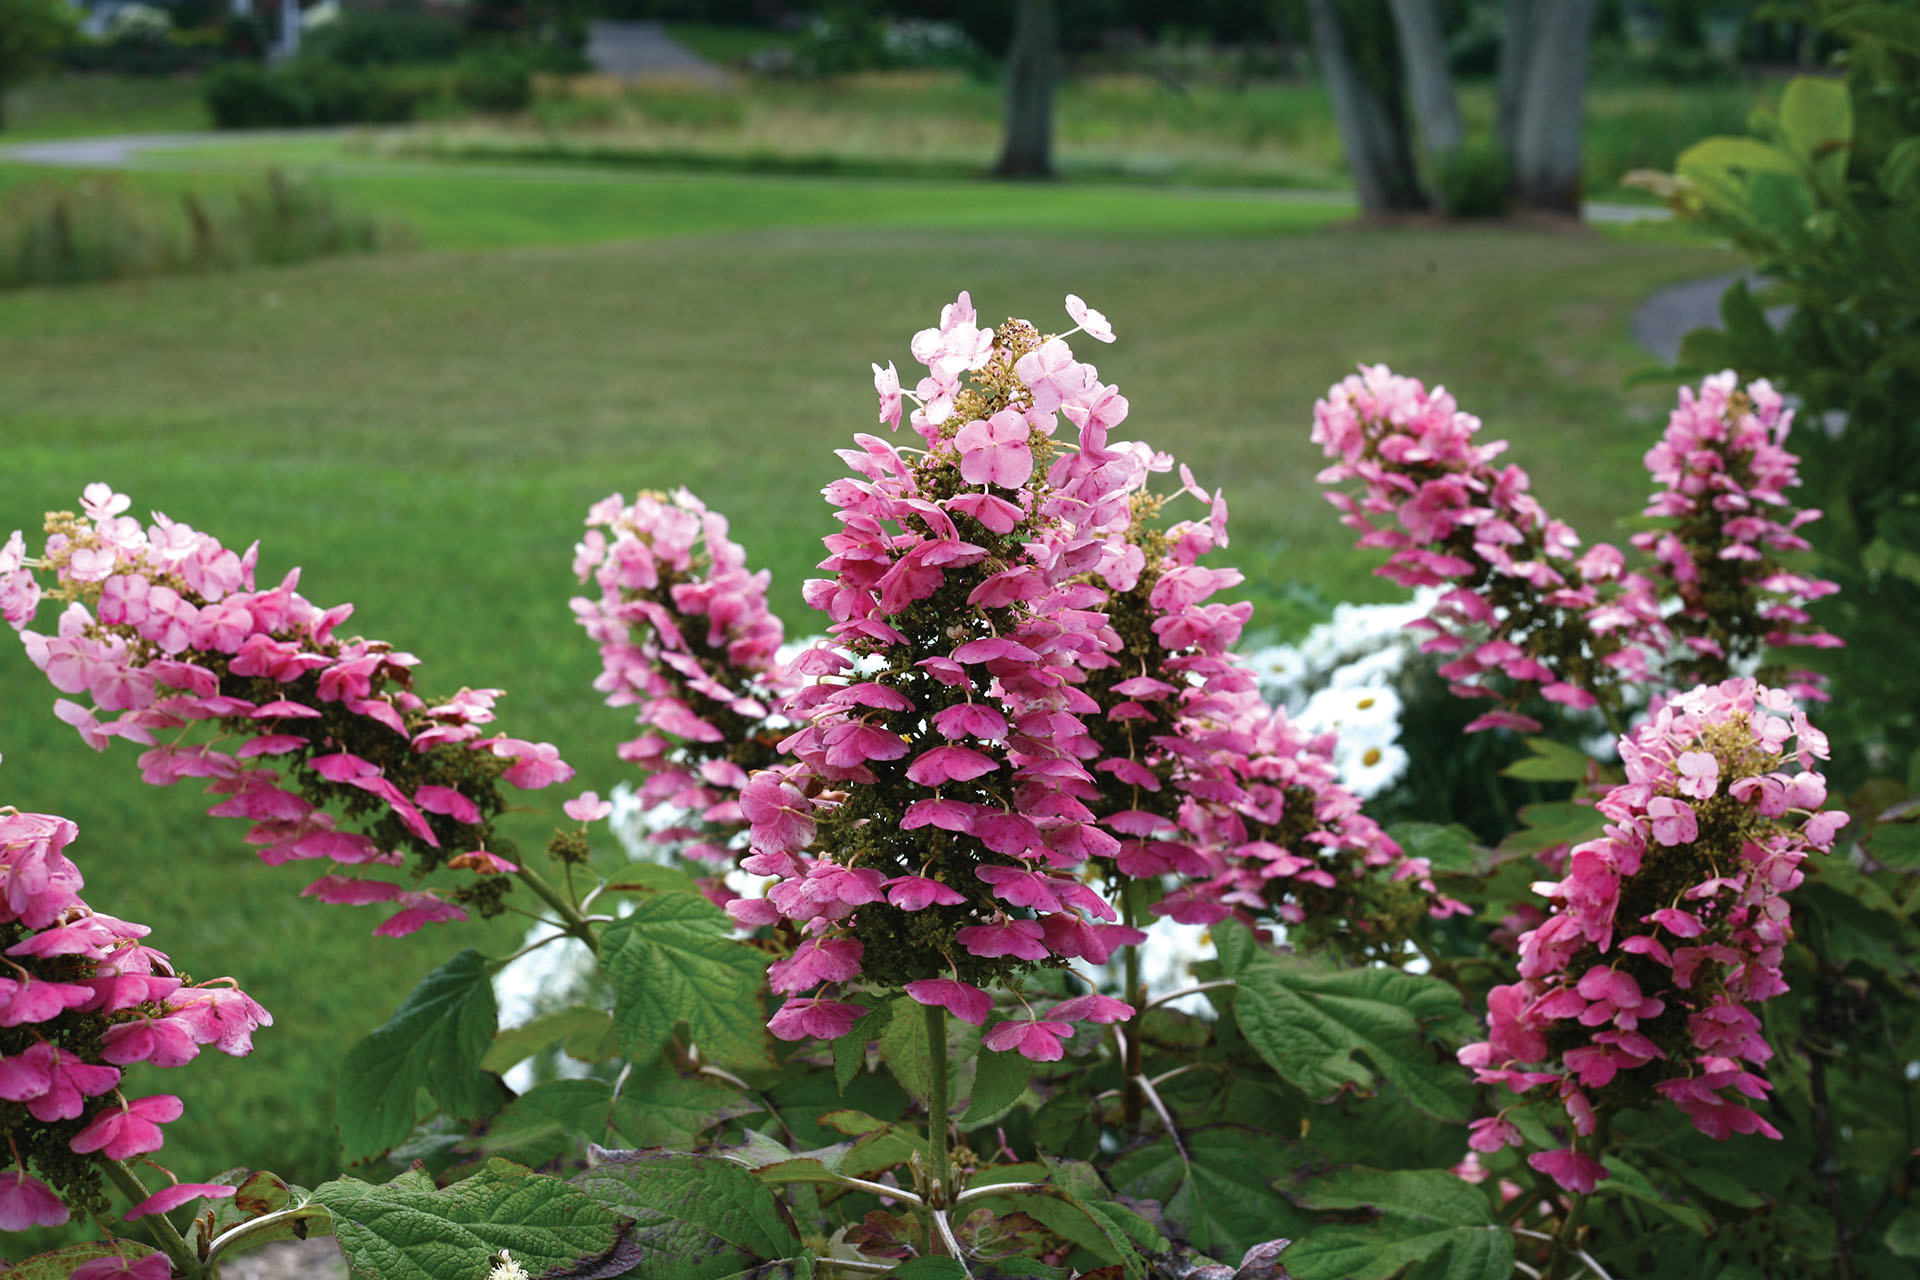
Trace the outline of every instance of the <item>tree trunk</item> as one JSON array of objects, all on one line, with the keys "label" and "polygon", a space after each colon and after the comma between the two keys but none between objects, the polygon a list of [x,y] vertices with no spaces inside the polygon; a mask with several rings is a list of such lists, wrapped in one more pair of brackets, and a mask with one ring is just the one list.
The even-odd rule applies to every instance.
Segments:
[{"label": "tree trunk", "polygon": [[1057,19],[1052,0],[1018,0],[1012,42],[1006,65],[1005,143],[995,171],[1001,177],[1032,178],[1051,177],[1052,106],[1057,72]]},{"label": "tree trunk", "polygon": [[1518,206],[1580,217],[1585,84],[1587,78],[1591,28],[1599,0],[1555,0],[1540,11],[1527,64],[1513,163]]},{"label": "tree trunk", "polygon": [[1348,165],[1364,212],[1374,214],[1426,208],[1415,166],[1404,111],[1391,76],[1384,85],[1369,85],[1352,58],[1335,0],[1308,0],[1313,50],[1328,88]]},{"label": "tree trunk", "polygon": [[1415,117],[1430,162],[1443,167],[1459,150],[1465,134],[1455,97],[1435,0],[1389,0]]},{"label": "tree trunk", "polygon": [[1508,0],[1504,38],[1500,50],[1497,73],[1496,138],[1510,159],[1517,153],[1522,100],[1529,58],[1534,47],[1539,23],[1540,0]]}]

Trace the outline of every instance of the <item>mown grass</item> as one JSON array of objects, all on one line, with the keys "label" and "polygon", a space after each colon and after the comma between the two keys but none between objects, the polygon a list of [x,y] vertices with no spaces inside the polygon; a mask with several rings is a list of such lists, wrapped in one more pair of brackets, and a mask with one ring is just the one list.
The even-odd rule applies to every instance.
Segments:
[{"label": "mown grass", "polygon": [[[126,183],[177,197],[188,191],[221,192],[255,183],[262,165],[321,174],[342,207],[390,219],[428,248],[469,250],[783,228],[862,226],[918,230],[1192,237],[1272,236],[1322,228],[1351,216],[1351,208],[1337,197],[1304,202],[1265,193],[1202,193],[1080,186],[1014,185],[977,181],[850,183],[842,180],[723,174],[632,173],[531,166],[470,166],[372,159],[354,152],[348,139],[247,140],[150,154],[155,163],[181,166],[180,171],[135,171],[123,175]],[[0,188],[41,180],[51,171],[0,164]]]},{"label": "mown grass", "polygon": [[[518,178],[394,169],[334,176],[341,197],[407,221],[428,251],[205,276],[17,292],[0,311],[0,431],[9,459],[0,533],[66,506],[95,478],[237,545],[261,538],[263,577],[300,563],[310,599],[357,602],[354,628],[420,654],[422,689],[503,686],[506,729],[556,742],[603,794],[624,775],[611,753],[624,725],[589,688],[597,660],[570,620],[568,563],[585,506],[610,491],[688,485],[728,513],[796,631],[814,628],[798,597],[830,522],[816,491],[841,470],[830,450],[874,425],[868,361],[907,363],[906,338],[964,286],[991,320],[1011,312],[1064,328],[1058,300],[1071,289],[1114,317],[1121,342],[1089,354],[1133,401],[1132,431],[1178,453],[1234,504],[1233,560],[1248,568],[1260,626],[1278,620],[1296,582],[1330,599],[1389,595],[1313,491],[1320,460],[1305,439],[1314,397],[1358,360],[1380,360],[1449,384],[1532,469],[1547,503],[1601,537],[1644,485],[1638,464],[1666,394],[1620,386],[1641,361],[1624,329],[1631,306],[1655,285],[1722,267],[1720,256],[1695,247],[1492,230],[1300,232],[1298,207],[1258,198],[1218,199],[1139,190],[998,188],[979,183],[862,185],[733,178]],[[147,1086],[177,1090],[189,1104],[165,1157],[188,1178],[241,1162],[311,1181],[334,1171],[329,1089],[339,1059],[429,967],[465,943],[504,954],[518,925],[449,926],[397,943],[367,937],[377,915],[297,899],[303,868],[258,868],[233,823],[205,818],[192,792],[142,787],[129,750],[98,761],[48,711],[55,695],[16,649],[0,646],[0,801],[77,818],[91,901],[156,926],[155,942],[198,977],[232,972],[277,1015],[248,1061],[206,1060]],[[560,796],[539,796],[514,833],[529,849],[543,842]],[[152,172],[128,180],[171,190],[244,178]]]},{"label": "mown grass", "polygon": [[[698,82],[629,84],[591,77],[551,81],[532,110],[516,120],[447,122],[394,135],[383,144],[405,154],[466,159],[548,159],[614,165],[945,177],[987,169],[998,152],[1002,103],[998,85],[956,72],[898,72],[809,81],[743,80],[729,87]],[[1063,177],[1091,180],[1228,185],[1334,187],[1346,184],[1334,119],[1318,81],[1188,85],[1141,75],[1091,75],[1063,85],[1056,104],[1056,160]],[[1593,193],[1618,193],[1621,176],[1634,168],[1668,168],[1683,147],[1709,134],[1740,131],[1747,112],[1778,94],[1771,83],[1671,86],[1610,82],[1589,91],[1584,181]],[[1461,107],[1473,130],[1490,136],[1494,96],[1488,83],[1463,84]]]}]

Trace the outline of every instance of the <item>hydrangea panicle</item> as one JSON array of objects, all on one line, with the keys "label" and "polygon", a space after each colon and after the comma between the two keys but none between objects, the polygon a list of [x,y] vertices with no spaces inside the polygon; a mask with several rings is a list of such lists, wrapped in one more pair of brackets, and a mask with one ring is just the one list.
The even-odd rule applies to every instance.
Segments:
[{"label": "hydrangea panicle", "polygon": [[[1379,573],[1405,586],[1446,588],[1436,608],[1420,626],[1432,633],[1424,648],[1449,657],[1440,669],[1457,696],[1511,701],[1530,693],[1575,709],[1620,703],[1622,686],[1642,682],[1669,638],[1650,579],[1626,568],[1618,550],[1603,543],[1583,551],[1571,527],[1549,516],[1530,490],[1529,477],[1518,465],[1497,466],[1506,442],[1477,443],[1480,419],[1461,411],[1449,393],[1375,365],[1347,377],[1316,403],[1312,437],[1335,462],[1318,475],[1323,484],[1359,481],[1359,494],[1334,489],[1326,495],[1361,536],[1357,545],[1391,552]],[[1508,708],[1489,712],[1468,727],[1539,729],[1537,721]]]},{"label": "hydrangea panicle", "polygon": [[[1787,491],[1799,485],[1798,458],[1784,447],[1795,415],[1764,379],[1741,388],[1732,370],[1706,378],[1697,391],[1683,387],[1663,437],[1646,455],[1646,466],[1659,488],[1642,514],[1661,521],[1663,527],[1633,535],[1633,544],[1654,556],[1657,575],[1679,603],[1666,619],[1680,645],[1676,683],[1716,682],[1740,671],[1750,671],[1768,650],[1838,647],[1841,641],[1814,624],[1806,606],[1838,589],[1835,583],[1791,569],[1778,556],[1810,549],[1799,530],[1822,513],[1793,506]],[[1761,679],[1778,679],[1795,698],[1825,700],[1820,677],[1813,672],[1767,667],[1757,673]]]},{"label": "hydrangea panicle", "polygon": [[[141,776],[155,786],[202,778],[215,801],[209,813],[251,822],[247,840],[267,863],[320,859],[342,865],[347,874],[322,877],[323,902],[387,901],[386,889],[356,894],[336,888],[376,867],[402,867],[411,853],[421,874],[450,865],[474,875],[453,892],[427,888],[376,931],[398,936],[430,920],[465,919],[469,905],[488,915],[499,910],[507,862],[490,853],[494,818],[508,806],[499,784],[537,790],[573,775],[553,746],[485,733],[499,689],[467,689],[436,703],[414,693],[412,670],[419,660],[382,642],[336,635],[352,605],[323,609],[299,595],[297,568],[271,589],[256,587],[257,544],[242,553],[157,512],[148,526],[124,514],[131,500],[96,482],[82,494],[82,514],[51,513],[43,554],[30,562],[16,533],[0,552],[5,599],[27,602],[7,612],[31,659],[60,693],[86,697],[86,704],[59,698],[54,709],[97,750],[119,737],[142,745]],[[52,635],[28,629],[41,602],[66,601]],[[189,742],[170,732],[199,724],[215,727],[212,741]],[[42,597],[16,580],[37,570],[53,579]]]},{"label": "hydrangea panicle", "polygon": [[[1549,1085],[1578,1138],[1594,1133],[1597,1116],[1655,1095],[1677,1105],[1700,1132],[1719,1139],[1738,1133],[1779,1134],[1748,1102],[1766,1097],[1769,1086],[1759,1071],[1772,1055],[1753,1006],[1786,990],[1781,967],[1792,932],[1786,895],[1804,879],[1800,865],[1810,851],[1828,849],[1847,815],[1823,808],[1827,790],[1813,763],[1826,755],[1826,742],[1787,693],[1742,677],[1674,696],[1619,745],[1627,779],[1597,802],[1608,823],[1603,837],[1572,847],[1563,879],[1540,885],[1551,914],[1520,938],[1519,982],[1494,988],[1489,997],[1489,1038],[1459,1052],[1481,1081],[1523,1093]],[[1587,1191],[1606,1170],[1575,1145],[1529,1156],[1532,1165],[1574,1191]],[[1482,1152],[1523,1143],[1518,1128],[1497,1115],[1475,1123],[1472,1145]]]},{"label": "hydrangea panicle", "polygon": [[[118,1161],[153,1152],[163,1144],[160,1126],[180,1117],[182,1104],[170,1094],[131,1098],[124,1090],[126,1072],[140,1065],[174,1069],[194,1059],[205,1046],[235,1057],[251,1053],[253,1030],[273,1023],[270,1015],[226,978],[190,985],[175,973],[166,954],[145,943],[149,928],[94,911],[80,897],[84,877],[66,854],[78,831],[66,818],[0,809],[0,949],[6,975],[0,978],[0,1099],[12,1104],[0,1118],[0,1134],[16,1166],[0,1174],[0,1232],[61,1224],[73,1208],[93,1213],[104,1206],[100,1172],[88,1154]],[[161,1194],[130,1216],[172,1207]]]}]

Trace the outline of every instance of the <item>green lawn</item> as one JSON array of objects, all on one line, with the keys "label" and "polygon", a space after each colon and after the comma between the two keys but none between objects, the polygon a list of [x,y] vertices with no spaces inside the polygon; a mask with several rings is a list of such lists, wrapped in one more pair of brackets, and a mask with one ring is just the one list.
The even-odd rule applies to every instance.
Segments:
[{"label": "green lawn", "polygon": [[[261,538],[263,578],[300,563],[310,599],[359,604],[352,626],[421,655],[423,689],[500,685],[509,732],[556,741],[602,793],[624,775],[611,753],[623,723],[589,688],[597,660],[570,620],[568,563],[585,505],[611,491],[686,485],[729,513],[795,631],[813,630],[799,594],[830,521],[816,491],[842,471],[830,450],[874,425],[868,361],[910,366],[906,339],[964,286],[990,319],[1013,313],[1065,328],[1060,298],[1077,291],[1114,319],[1120,342],[1091,354],[1132,400],[1131,430],[1190,461],[1203,483],[1225,485],[1235,512],[1233,549],[1268,622],[1294,582],[1334,599],[1389,596],[1313,490],[1320,459],[1306,440],[1313,398],[1361,359],[1448,383],[1533,470],[1548,505],[1602,537],[1645,489],[1639,463],[1671,392],[1621,387],[1643,360],[1626,338],[1626,315],[1653,287],[1725,266],[1701,247],[1483,229],[1438,231],[1302,230],[1329,213],[1266,199],[957,183],[860,186],[744,178],[517,179],[461,170],[430,176],[399,168],[335,176],[343,196],[412,223],[425,250],[279,269],[12,293],[0,309],[0,437],[9,448],[0,537],[99,479],[236,545]],[[237,823],[200,817],[198,796],[142,787],[129,749],[97,761],[48,711],[55,695],[16,649],[0,644],[0,802],[74,816],[93,901],[156,926],[156,942],[199,977],[232,972],[277,1015],[248,1061],[204,1060],[157,1082],[188,1100],[165,1154],[183,1178],[245,1162],[311,1181],[332,1170],[329,1082],[345,1046],[379,1022],[423,970],[466,942],[503,952],[518,926],[441,928],[396,944],[367,937],[378,915],[298,900],[308,869],[253,867]],[[529,844],[550,830],[557,794],[519,826]],[[147,173],[128,180],[167,189],[216,179]]]}]

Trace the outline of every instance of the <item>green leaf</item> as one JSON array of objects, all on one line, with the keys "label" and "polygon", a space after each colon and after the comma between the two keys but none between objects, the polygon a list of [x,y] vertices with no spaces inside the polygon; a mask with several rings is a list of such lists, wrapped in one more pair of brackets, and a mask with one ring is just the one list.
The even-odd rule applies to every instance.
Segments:
[{"label": "green leaf", "polygon": [[[1374,1091],[1379,1077],[1391,1082],[1418,1110],[1449,1122],[1464,1123],[1471,1114],[1473,1094],[1470,1078],[1426,1036],[1430,1027],[1448,1027],[1458,1036],[1470,1036],[1475,1029],[1457,991],[1439,979],[1385,968],[1338,969],[1277,953],[1262,953],[1242,970],[1233,1012],[1246,1039],[1281,1077],[1316,1100],[1327,1100],[1347,1089]],[[1227,931],[1245,930],[1243,925],[1228,924]]]},{"label": "green leaf", "polygon": [[1920,872],[1920,824],[1909,822],[1884,823],[1875,829],[1867,844],[1867,848],[1874,861],[1885,868],[1903,873]]},{"label": "green leaf", "polygon": [[571,1180],[605,1207],[635,1220],[630,1240],[642,1250],[640,1267],[629,1274],[642,1280],[718,1280],[752,1271],[756,1276],[811,1276],[813,1265],[788,1214],[766,1185],[744,1166],[722,1158],[684,1153],[622,1152]]},{"label": "green leaf", "polygon": [[1909,1208],[1900,1213],[1888,1226],[1883,1237],[1884,1247],[1895,1256],[1907,1259],[1920,1259],[1920,1209]]},{"label": "green leaf", "polygon": [[1026,1090],[1033,1074],[1033,1063],[1019,1053],[1006,1053],[983,1050],[975,1057],[976,1069],[971,1100],[966,1112],[959,1122],[964,1129],[995,1123],[1013,1109]]},{"label": "green leaf", "polygon": [[1023,1213],[1108,1264],[1118,1266],[1129,1280],[1137,1280],[1145,1274],[1145,1263],[1130,1236],[1117,1219],[1102,1211],[1121,1207],[1110,1203],[1085,1201],[1063,1189],[1055,1188],[1051,1194],[1025,1193],[997,1197],[999,1208]]},{"label": "green leaf", "polygon": [[1583,781],[1592,761],[1586,753],[1576,748],[1546,737],[1530,737],[1524,740],[1532,754],[1516,761],[1500,771],[1503,776],[1532,781]]},{"label": "green leaf", "polygon": [[633,913],[609,926],[602,937],[600,961],[615,994],[614,1022],[623,1051],[635,1061],[652,1061],[683,1021],[707,1060],[734,1068],[769,1068],[773,1066],[761,1000],[766,958],[732,937],[730,918],[699,894],[670,893],[642,901]]},{"label": "green leaf", "polygon": [[412,1170],[379,1187],[348,1177],[321,1185],[314,1198],[334,1214],[337,1237],[353,1273],[385,1280],[472,1280],[486,1275],[504,1248],[532,1275],[591,1266],[612,1259],[622,1248],[624,1229],[619,1217],[578,1187],[495,1158],[478,1174],[441,1191],[424,1172]]},{"label": "green leaf", "polygon": [[1311,1227],[1312,1220],[1273,1190],[1269,1179],[1287,1162],[1291,1149],[1275,1141],[1274,1135],[1233,1125],[1190,1130],[1183,1135],[1187,1158],[1167,1138],[1123,1154],[1111,1166],[1108,1178],[1125,1195],[1160,1202],[1168,1223],[1201,1249],[1216,1256],[1239,1257],[1248,1249],[1277,1236],[1300,1234]]},{"label": "green leaf", "polygon": [[847,1034],[833,1041],[831,1046],[834,1062],[834,1076],[836,1087],[843,1094],[850,1083],[865,1067],[868,1047],[889,1024],[892,1015],[891,1006],[893,1002],[889,1001],[871,1009],[856,1022]]},{"label": "green leaf", "polygon": [[1797,172],[1791,156],[1777,147],[1752,138],[1715,136],[1694,144],[1681,153],[1676,162],[1676,171],[1734,169],[1768,171],[1792,174]]},{"label": "green leaf", "polygon": [[1292,1198],[1309,1209],[1376,1215],[1371,1222],[1335,1221],[1313,1227],[1296,1240],[1284,1259],[1296,1280],[1503,1280],[1513,1269],[1513,1236],[1494,1218],[1484,1193],[1445,1170],[1391,1171],[1347,1169],[1313,1181],[1296,1191]]},{"label": "green leaf", "polygon": [[503,1072],[577,1033],[599,1031],[611,1021],[607,1011],[581,1006],[574,1006],[544,1015],[522,1026],[502,1029],[496,1035],[481,1064],[484,1070]]},{"label": "green leaf", "polygon": [[614,1106],[614,1125],[631,1145],[642,1147],[691,1147],[699,1136],[724,1121],[764,1110],[761,1104],[735,1087],[708,1075],[683,1074],[665,1062],[657,1062],[645,1068],[634,1068]]},{"label": "green leaf", "polygon": [[405,1139],[414,1127],[418,1092],[425,1087],[443,1111],[463,1121],[476,1122],[498,1110],[509,1098],[503,1083],[480,1067],[496,1030],[497,1014],[487,963],[479,952],[469,947],[426,976],[385,1024],[349,1050],[339,1076],[337,1114],[345,1159],[350,1165],[383,1154]]},{"label": "green leaf", "polygon": [[1477,874],[1483,870],[1472,833],[1460,826],[1420,822],[1395,823],[1388,828],[1388,834],[1400,845],[1408,856],[1428,859],[1435,873],[1458,875]]},{"label": "green leaf", "polygon": [[82,1263],[119,1255],[133,1261],[157,1252],[146,1245],[123,1239],[117,1243],[90,1242],[68,1246],[26,1258],[1,1273],[9,1280],[67,1280]]},{"label": "green leaf", "polygon": [[646,895],[679,893],[699,895],[700,889],[692,877],[682,870],[656,863],[635,862],[623,867],[615,877],[603,886],[602,892]]},{"label": "green leaf", "polygon": [[510,1102],[477,1142],[483,1152],[508,1158],[531,1166],[544,1165],[566,1154],[579,1154],[586,1142],[609,1144],[613,1133],[613,1089],[610,1082],[591,1079],[564,1079],[545,1082]]},{"label": "green leaf", "polygon": [[1859,5],[1847,9],[1828,20],[1837,30],[1849,35],[1881,41],[1908,54],[1920,56],[1920,15],[1903,5],[1881,3]]},{"label": "green leaf", "polygon": [[966,1267],[955,1259],[942,1257],[922,1257],[909,1260],[885,1274],[890,1277],[895,1277],[899,1280],[962,1280],[970,1275]]},{"label": "green leaf", "polygon": [[1782,94],[1778,117],[1780,129],[1793,153],[1815,170],[1830,190],[1837,190],[1845,171],[1853,130],[1853,116],[1849,88],[1844,81],[1801,75],[1790,82]]},{"label": "green leaf", "polygon": [[[915,1099],[925,1104],[928,1098],[932,1075],[932,1060],[928,1038],[925,1007],[910,999],[892,1001],[892,1015],[878,1037],[880,1056],[897,1082]],[[936,1050],[944,1055],[947,1047],[942,1045]]]},{"label": "green leaf", "polygon": [[1597,1185],[1594,1196],[1611,1195],[1635,1200],[1674,1220],[1696,1235],[1706,1236],[1711,1233],[1714,1225],[1711,1218],[1694,1205],[1664,1196],[1640,1170],[1615,1157],[1604,1157],[1603,1161],[1612,1175]]},{"label": "green leaf", "polygon": [[1501,851],[1510,854],[1531,854],[1560,845],[1577,844],[1601,835],[1606,821],[1593,805],[1566,801],[1530,804],[1522,807],[1518,815],[1522,827],[1508,836],[1499,846]]}]

